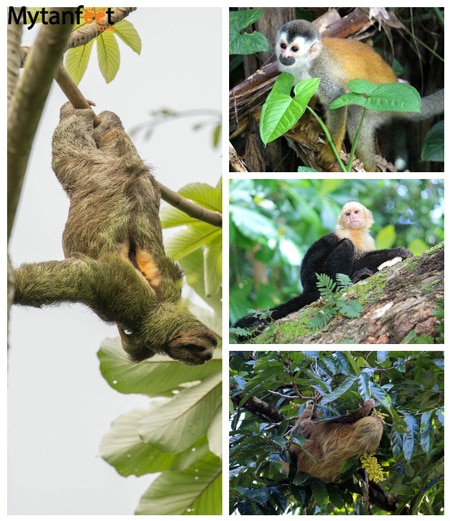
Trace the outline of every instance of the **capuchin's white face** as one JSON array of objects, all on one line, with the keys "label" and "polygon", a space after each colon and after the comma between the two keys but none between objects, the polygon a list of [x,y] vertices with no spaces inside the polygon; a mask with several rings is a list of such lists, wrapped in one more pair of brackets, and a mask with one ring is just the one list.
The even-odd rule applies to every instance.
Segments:
[{"label": "capuchin's white face", "polygon": [[372,213],[360,203],[354,201],[345,204],[338,219],[338,228],[342,229],[359,230],[368,230],[374,223]]}]

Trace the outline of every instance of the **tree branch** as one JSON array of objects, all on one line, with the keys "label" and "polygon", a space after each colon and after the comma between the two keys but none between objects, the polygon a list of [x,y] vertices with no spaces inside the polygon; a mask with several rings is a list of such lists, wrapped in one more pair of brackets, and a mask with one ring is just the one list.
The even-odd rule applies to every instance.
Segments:
[{"label": "tree branch", "polygon": [[[183,197],[179,194],[157,181],[162,197],[166,202],[182,211],[191,217],[198,219],[217,227],[222,227],[222,216],[220,212],[215,212],[198,205],[191,201]],[[72,79],[63,65],[60,65],[55,77],[56,81],[66,96],[68,100],[72,103],[73,107],[79,109],[92,108],[92,103],[86,99],[79,88]],[[23,47],[21,52],[24,60],[27,54],[27,48]]]},{"label": "tree branch", "polygon": [[11,232],[26,170],[34,138],[51,85],[63,53],[67,45],[72,29],[71,24],[58,24],[56,25],[43,25],[32,48],[22,75],[18,80],[16,89],[8,110],[7,151],[8,201],[7,220],[8,238]]},{"label": "tree branch", "polygon": [[[284,415],[279,413],[273,406],[266,402],[260,399],[255,396],[250,396],[244,403],[239,405],[248,411],[254,414],[263,420],[268,421],[272,423],[277,423],[282,421],[286,418]],[[242,400],[242,395],[231,396],[232,401],[238,406]]]},{"label": "tree branch", "polygon": [[[69,40],[68,48],[74,48],[86,44],[97,36],[106,27],[103,25],[99,25],[94,19],[91,23],[83,25],[73,32]],[[113,25],[119,22],[129,15],[129,14],[137,9],[136,7],[114,7],[110,18]]]}]

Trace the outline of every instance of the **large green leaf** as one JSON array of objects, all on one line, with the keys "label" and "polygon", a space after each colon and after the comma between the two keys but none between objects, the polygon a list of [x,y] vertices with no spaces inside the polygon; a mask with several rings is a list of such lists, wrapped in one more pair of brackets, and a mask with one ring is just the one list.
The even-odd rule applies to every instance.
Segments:
[{"label": "large green leaf", "polygon": [[425,137],[422,146],[421,157],[422,161],[431,161],[444,162],[444,121],[438,121],[430,130]]},{"label": "large green leaf", "polygon": [[67,51],[65,58],[65,66],[69,74],[77,85],[80,82],[86,71],[89,61],[91,54],[92,48],[95,40],[91,40],[85,45],[72,48]]},{"label": "large green leaf", "polygon": [[180,515],[184,514],[197,515],[220,515],[222,511],[222,495],[221,460],[209,452],[202,461],[197,461],[192,467],[181,471],[165,471],[152,484],[142,497],[135,514],[168,515]]},{"label": "large green leaf", "polygon": [[179,194],[198,203],[202,207],[215,211],[222,211],[222,195],[221,184],[217,187],[213,187],[205,183],[192,183],[187,185],[186,185],[179,190]]},{"label": "large green leaf", "polygon": [[[222,197],[221,182],[217,188],[204,183],[192,183],[180,189],[178,193],[182,196],[195,202],[201,206],[212,211],[222,212]],[[163,228],[169,228],[178,226],[187,225],[198,222],[198,220],[190,216],[184,212],[172,206],[165,206],[160,213],[160,217]]]},{"label": "large green leaf", "polygon": [[178,394],[168,403],[159,409],[157,414],[150,415],[143,419],[140,424],[139,433],[143,440],[159,450],[170,453],[178,453],[189,447],[200,437],[206,434],[217,411],[217,405],[221,399],[221,385],[222,377],[221,373],[217,373],[200,382],[188,387]]},{"label": "large green leaf", "polygon": [[260,133],[263,143],[266,144],[276,139],[291,129],[303,114],[311,98],[317,90],[320,80],[316,78],[304,80],[296,84],[294,88],[294,97],[291,97],[291,89],[294,82],[294,77],[288,73],[281,73],[277,79],[262,108],[260,123]]},{"label": "large green leaf", "polygon": [[105,31],[96,38],[97,44],[97,51],[99,68],[104,78],[107,83],[111,82],[115,77],[119,69],[120,63],[120,52],[118,44],[114,34],[110,31]]},{"label": "large green leaf", "polygon": [[418,432],[419,429],[417,421],[415,417],[411,415],[405,415],[405,419],[407,428],[407,432],[403,437],[403,453],[406,461],[410,461],[414,454],[416,449]]},{"label": "large green leaf", "polygon": [[212,420],[207,432],[209,449],[212,453],[221,458],[222,456],[222,407],[220,406],[217,410]]},{"label": "large green leaf", "polygon": [[142,438],[138,434],[138,428],[141,420],[151,414],[155,414],[161,404],[161,400],[158,401],[152,401],[147,408],[136,409],[122,415],[113,422],[111,429],[103,438],[100,447],[99,452],[100,456],[117,470],[123,476],[133,475],[140,476],[149,473],[160,472],[171,468],[180,455],[166,454],[143,442]]},{"label": "large green leaf", "polygon": [[264,35],[256,31],[252,32],[242,32],[248,27],[259,19],[264,13],[264,9],[248,9],[250,10],[231,11],[229,14],[229,55],[238,54],[244,55],[253,54],[261,51],[270,52],[270,45]]},{"label": "large green leaf", "polygon": [[157,355],[138,364],[131,362],[123,349],[119,340],[106,339],[102,344],[97,354],[100,361],[100,369],[103,376],[112,388],[122,393],[138,393],[150,396],[173,396],[173,390],[179,388],[187,382],[202,380],[216,374],[221,374],[221,351],[216,349],[213,359],[201,366],[189,366],[161,355]]},{"label": "large green leaf", "polygon": [[365,80],[359,79],[354,79],[347,84],[351,92],[343,95],[336,99],[329,105],[329,109],[335,109],[350,105],[357,105],[367,109],[376,111],[399,112],[421,112],[421,99],[420,95],[416,89],[410,85],[402,83],[382,84],[373,84]]},{"label": "large green leaf", "polygon": [[273,220],[250,209],[244,207],[234,206],[230,211],[230,218],[242,234],[250,239],[259,240],[275,238],[278,236],[278,228],[276,224]]},{"label": "large green leaf", "polygon": [[163,452],[144,442],[139,435],[139,427],[142,421],[149,416],[159,414],[159,408],[164,406],[170,400],[164,399],[150,401],[149,407],[136,409],[122,415],[113,422],[110,431],[103,437],[99,452],[100,456],[117,470],[117,472],[124,476],[134,475],[139,476],[151,473],[161,472],[165,470],[180,470],[192,466],[196,461],[201,460],[209,450],[208,445],[214,445],[218,451],[216,455],[220,456],[221,447],[215,445],[216,438],[220,438],[221,446],[221,424],[213,422],[208,432],[208,439],[204,436],[200,437],[194,444],[178,454],[171,454]]},{"label": "large green leaf", "polygon": [[114,25],[113,32],[128,46],[134,51],[138,54],[140,54],[142,46],[141,38],[133,25],[127,20],[123,19]]},{"label": "large green leaf", "polygon": [[387,249],[391,248],[394,244],[396,239],[396,235],[395,228],[393,224],[389,224],[386,226],[377,233],[376,239],[376,243],[377,249]]},{"label": "large green leaf", "polygon": [[209,246],[211,243],[219,238],[221,241],[222,230],[212,225],[199,221],[197,221],[185,229],[170,236],[165,243],[165,248],[168,256],[175,260],[179,260],[196,250],[205,246]]},{"label": "large green leaf", "polygon": [[205,289],[207,298],[217,294],[222,284],[222,234],[219,236],[215,237],[211,242],[209,246],[205,251],[204,259],[205,257],[205,275],[204,279],[205,283]]}]

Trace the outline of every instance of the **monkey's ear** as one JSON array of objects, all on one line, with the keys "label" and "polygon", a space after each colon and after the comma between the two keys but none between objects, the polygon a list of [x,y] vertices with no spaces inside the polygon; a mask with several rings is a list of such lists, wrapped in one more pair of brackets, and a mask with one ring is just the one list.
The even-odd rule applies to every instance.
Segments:
[{"label": "monkey's ear", "polygon": [[323,45],[321,41],[315,41],[312,46],[309,48],[308,53],[311,59],[315,59],[320,53]]}]

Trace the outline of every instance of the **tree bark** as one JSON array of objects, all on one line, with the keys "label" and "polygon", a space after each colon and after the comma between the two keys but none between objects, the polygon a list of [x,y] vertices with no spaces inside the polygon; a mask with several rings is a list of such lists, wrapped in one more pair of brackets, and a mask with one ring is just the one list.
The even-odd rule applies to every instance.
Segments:
[{"label": "tree bark", "polygon": [[346,298],[358,300],[364,308],[360,318],[350,319],[337,314],[322,330],[312,331],[308,324],[313,316],[319,312],[323,304],[320,300],[276,322],[270,330],[253,339],[252,343],[277,344],[337,344],[350,342],[357,344],[392,344],[420,342],[420,336],[433,343],[443,343],[443,337],[440,333],[444,321],[435,313],[443,308],[444,290],[444,242],[437,246],[417,257],[411,258],[381,272],[355,285],[346,292]]}]

